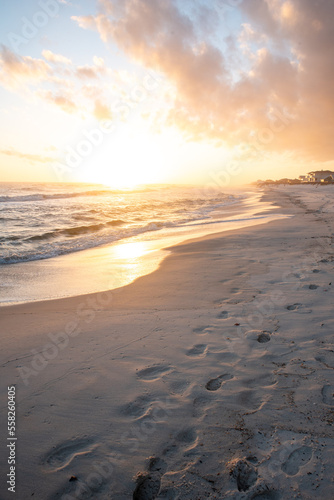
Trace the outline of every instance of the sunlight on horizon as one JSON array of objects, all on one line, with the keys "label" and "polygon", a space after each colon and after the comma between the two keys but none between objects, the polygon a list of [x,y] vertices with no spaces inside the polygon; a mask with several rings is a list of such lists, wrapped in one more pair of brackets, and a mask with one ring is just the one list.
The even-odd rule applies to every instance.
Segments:
[{"label": "sunlight on horizon", "polygon": [[129,139],[124,136],[118,139],[117,144],[111,143],[104,144],[96,152],[92,159],[89,159],[80,171],[74,174],[78,181],[101,183],[117,189],[130,189],[142,184],[153,184],[163,183],[166,179],[168,173],[159,162],[161,155],[157,146],[149,135],[134,135]]},{"label": "sunlight on horizon", "polygon": [[[213,169],[220,170],[230,163],[234,152],[226,147],[214,148],[202,143],[195,143],[183,144],[176,131],[166,128],[159,134],[153,133],[142,123],[136,126],[129,124],[127,128],[105,140],[100,146],[95,148],[92,154],[83,160],[79,168],[73,171],[73,180],[78,182],[99,183],[118,189],[135,189],[138,185],[161,184],[198,184],[209,183],[208,172]],[[203,166],[211,165],[211,169],[204,170]]]},{"label": "sunlight on horizon", "polygon": [[[332,32],[330,4],[321,11],[309,2],[301,12],[295,0],[265,1],[267,17],[250,2],[214,2],[207,6],[200,2],[151,2],[146,0],[115,2],[113,15],[110,1],[75,3],[59,0],[57,15],[50,18],[44,13],[44,26],[31,26],[32,32],[25,35],[24,19],[38,19],[35,2],[27,1],[19,9],[15,2],[4,4],[0,21],[4,26],[0,47],[0,85],[1,115],[0,181],[85,182],[103,183],[118,188],[131,188],[144,183],[206,183],[229,168],[229,162],[237,161],[240,165],[239,173],[228,176],[228,184],[239,185],[262,179],[298,176],[313,170],[334,169],[332,131],[333,101],[329,64],[333,45],[330,36]],[[103,130],[104,122],[109,122],[110,130]],[[80,154],[86,148],[91,152]]]}]

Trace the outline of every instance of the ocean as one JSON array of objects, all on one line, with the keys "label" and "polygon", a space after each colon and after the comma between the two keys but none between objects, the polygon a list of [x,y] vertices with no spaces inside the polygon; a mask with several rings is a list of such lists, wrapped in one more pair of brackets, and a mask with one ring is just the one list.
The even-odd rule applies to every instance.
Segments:
[{"label": "ocean", "polygon": [[22,303],[68,297],[119,288],[132,282],[139,277],[153,272],[169,252],[168,247],[193,238],[203,237],[209,234],[266,222],[272,218],[270,206],[260,201],[261,194],[247,190],[229,190],[224,192],[203,187],[175,186],[151,186],[130,191],[109,189],[100,185],[86,184],[0,183],[0,305]]},{"label": "ocean", "polygon": [[206,223],[221,217],[224,208],[239,201],[241,196],[216,192],[209,194],[199,188],[181,187],[154,187],[132,191],[119,191],[108,189],[104,186],[83,184],[14,184],[1,183],[0,188],[0,265],[6,265],[50,258],[108,244],[141,234],[164,229],[180,227],[194,223]]}]

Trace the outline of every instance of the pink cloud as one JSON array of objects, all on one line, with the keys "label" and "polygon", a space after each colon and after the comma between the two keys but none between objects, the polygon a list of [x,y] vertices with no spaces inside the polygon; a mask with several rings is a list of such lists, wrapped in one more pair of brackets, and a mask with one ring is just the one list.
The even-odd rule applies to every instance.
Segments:
[{"label": "pink cloud", "polygon": [[34,59],[28,56],[19,56],[10,51],[7,47],[2,46],[0,53],[0,83],[7,88],[18,87],[22,86],[29,82],[33,83],[42,81],[48,79],[51,73],[51,68],[46,62],[40,59]]},{"label": "pink cloud", "polygon": [[88,66],[84,66],[82,67],[78,67],[76,70],[76,75],[78,78],[85,79],[91,79],[98,78],[98,73],[95,68],[93,68]]},{"label": "pink cloud", "polygon": [[69,97],[63,94],[62,95],[56,94],[50,91],[45,91],[47,92],[41,92],[40,94],[43,99],[55,105],[60,108],[64,111],[69,114],[75,113],[78,109],[78,108],[74,101]]},{"label": "pink cloud", "polygon": [[10,90],[32,98],[36,96],[70,114],[77,113],[86,114],[90,112],[94,116],[108,113],[100,107],[96,107],[97,97],[103,93],[98,88],[89,96],[82,81],[97,79],[102,75],[107,74],[109,70],[106,66],[103,59],[95,56],[92,65],[80,66],[75,66],[70,59],[62,55],[53,53],[49,50],[43,50],[42,54],[45,60],[24,56],[20,56],[12,52],[6,47],[2,47],[0,54],[0,85]]},{"label": "pink cloud", "polygon": [[48,62],[56,64],[63,64],[68,65],[72,64],[72,61],[68,58],[62,55],[53,53],[52,51],[48,50],[43,50],[42,54],[43,56]]},{"label": "pink cloud", "polygon": [[229,48],[224,51],[213,41],[215,37],[205,36],[209,26],[216,26],[208,14],[204,12],[196,20],[202,19],[202,30],[198,29],[193,19],[187,16],[176,1],[154,0],[99,0],[100,11],[98,15],[75,19],[83,29],[96,29],[103,40],[115,42],[124,53],[144,66],[161,72],[172,82],[176,90],[176,97],[167,119],[168,124],[178,126],[189,137],[218,140],[233,144],[252,141],[253,137],[269,127],[278,131],[279,126],[273,127],[272,113],[283,113],[288,118],[281,121],[284,125],[279,133],[275,131],[273,140],[260,142],[263,149],[300,151],[320,159],[331,159],[334,152],[333,134],[334,102],[332,95],[332,85],[334,74],[334,32],[332,26],[334,3],[330,0],[248,0],[241,3],[239,7],[248,30],[233,33],[225,42]]}]

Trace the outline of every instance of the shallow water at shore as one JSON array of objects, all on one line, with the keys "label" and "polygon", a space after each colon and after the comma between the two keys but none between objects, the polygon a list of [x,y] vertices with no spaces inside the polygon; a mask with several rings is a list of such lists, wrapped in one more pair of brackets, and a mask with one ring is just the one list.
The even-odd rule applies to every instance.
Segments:
[{"label": "shallow water at shore", "polygon": [[239,202],[243,197],[242,193],[226,193],[219,190],[205,190],[198,187],[176,186],[149,186],[127,191],[114,190],[98,185],[74,184],[58,184],[0,183],[0,265],[5,265],[51,258],[105,245],[143,234],[181,227],[190,223],[205,223],[210,220],[214,220],[224,212],[226,208]]},{"label": "shallow water at shore", "polygon": [[166,228],[141,234],[106,245],[48,259],[36,261],[19,263],[13,265],[1,266],[0,305],[46,300],[81,295],[118,288],[129,284],[139,277],[153,272],[168,253],[166,248],[190,239],[202,237],[211,233],[216,233],[268,222],[281,216],[271,214],[271,205],[259,201],[260,195],[253,192],[239,192],[240,201],[216,211],[214,219],[191,221],[178,227]]}]

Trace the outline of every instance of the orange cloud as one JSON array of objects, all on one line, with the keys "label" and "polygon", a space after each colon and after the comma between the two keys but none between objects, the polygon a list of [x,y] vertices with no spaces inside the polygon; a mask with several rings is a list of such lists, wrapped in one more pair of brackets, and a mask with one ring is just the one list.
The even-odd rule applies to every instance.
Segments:
[{"label": "orange cloud", "polygon": [[96,72],[93,68],[85,66],[86,67],[78,67],[76,71],[76,73],[77,77],[82,78],[92,79],[93,78],[97,78],[98,76]]},{"label": "orange cloud", "polygon": [[108,106],[105,105],[100,102],[102,101],[96,100],[95,102],[94,115],[96,119],[100,121],[107,120],[111,120],[112,118],[112,114]]},{"label": "orange cloud", "polygon": [[[78,112],[86,114],[90,111],[94,117],[107,115],[107,111],[96,105],[96,97],[102,94],[102,85],[89,93],[85,85],[82,85],[82,80],[98,79],[101,75],[110,74],[110,69],[106,67],[103,58],[94,56],[92,66],[75,66],[70,59],[62,55],[53,53],[49,50],[43,50],[42,54],[45,60],[24,56],[19,56],[3,46],[0,53],[0,85],[14,92],[19,92],[22,96],[22,91],[28,91],[29,100],[35,95],[69,114]],[[46,84],[53,89],[45,88]]]},{"label": "orange cloud", "polygon": [[72,64],[72,61],[64,56],[62,55],[52,53],[50,50],[43,50],[42,54],[45,59],[51,63],[58,64],[63,64],[68,65]]},{"label": "orange cloud", "polygon": [[21,159],[26,160],[32,163],[34,162],[47,163],[54,162],[54,158],[33,154],[23,153],[15,150],[9,149],[2,149],[1,151],[0,149],[0,154],[2,154],[8,156],[16,157]]},{"label": "orange cloud", "polygon": [[27,82],[36,83],[47,79],[51,73],[51,68],[46,62],[40,59],[34,59],[28,56],[19,56],[10,51],[7,47],[2,46],[0,53],[0,82],[4,87],[9,88],[24,86]]},{"label": "orange cloud", "polygon": [[144,66],[161,72],[172,82],[176,90],[176,97],[167,118],[168,124],[177,126],[190,137],[225,141],[230,144],[251,143],[259,136],[259,146],[264,150],[289,151],[303,152],[321,160],[330,160],[334,153],[333,131],[334,105],[332,86],[334,71],[334,32],[332,28],[334,5],[331,0],[316,2],[312,0],[249,0],[241,3],[239,7],[245,22],[240,32],[232,34],[225,41],[228,49],[220,48],[210,35],[206,37],[202,34],[209,31],[208,23],[214,29],[221,29],[205,15],[205,26],[200,27],[179,6],[179,2],[159,0],[99,0],[100,11],[97,16],[74,18],[82,28],[98,30],[102,40],[115,42],[124,53]]},{"label": "orange cloud", "polygon": [[40,94],[45,100],[57,106],[67,113],[71,114],[76,112],[78,110],[77,106],[72,99],[69,98],[64,95],[55,94],[50,91],[48,91]]},{"label": "orange cloud", "polygon": [[105,15],[101,14],[96,16],[72,16],[71,19],[77,22],[80,27],[84,29],[96,29],[99,33],[103,41],[107,41],[110,37],[110,32],[112,28],[112,24],[109,20]]},{"label": "orange cloud", "polygon": [[[0,65],[1,69],[0,78],[0,84],[12,91],[21,88],[26,89],[30,86],[37,87],[33,95],[37,95],[46,101],[55,105],[70,114],[75,112],[79,109],[71,97],[74,93],[73,84],[67,79],[59,78],[56,73],[56,69],[52,69],[49,64],[40,59],[36,59],[26,56],[18,56],[5,47],[2,47],[0,58]],[[43,51],[43,55],[50,63],[64,64],[68,65],[72,62],[63,56],[54,54],[50,51]],[[51,84],[55,87],[55,91],[43,90],[43,83]]]},{"label": "orange cloud", "polygon": [[292,116],[292,121],[285,133],[277,137],[278,146],[282,148],[308,152],[316,159],[325,160],[332,160],[334,151],[333,135],[334,115],[334,104],[332,86],[334,75],[334,34],[331,21],[334,13],[334,4],[329,0],[318,2],[311,0],[292,0],[281,2],[274,0],[252,0],[248,2],[243,2],[242,6],[249,16],[254,25],[266,32],[277,45],[285,44],[291,51],[293,60],[291,64],[294,74],[290,68],[279,68],[273,73],[270,64],[262,64],[261,77],[268,87],[274,90],[279,87],[281,91],[278,102],[287,107]]}]

